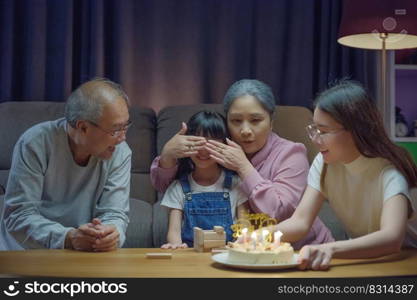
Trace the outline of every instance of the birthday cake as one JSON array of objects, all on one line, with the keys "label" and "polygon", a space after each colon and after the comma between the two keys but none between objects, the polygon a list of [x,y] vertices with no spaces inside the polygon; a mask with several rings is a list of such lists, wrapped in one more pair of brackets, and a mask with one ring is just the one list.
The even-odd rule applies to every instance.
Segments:
[{"label": "birthday cake", "polygon": [[237,242],[233,243],[228,243],[228,262],[232,263],[247,264],[289,264],[293,262],[294,251],[292,247],[289,243],[280,243],[279,245],[275,245],[271,243],[261,244],[257,244],[255,247],[248,243],[240,243]]},{"label": "birthday cake", "polygon": [[270,227],[277,224],[276,220],[265,214],[247,214],[244,219],[239,219],[237,223],[232,225],[233,235],[237,240],[234,242],[229,242],[227,246],[228,252],[228,262],[235,264],[268,265],[279,264],[294,264],[294,249],[289,243],[281,241],[282,232]]}]

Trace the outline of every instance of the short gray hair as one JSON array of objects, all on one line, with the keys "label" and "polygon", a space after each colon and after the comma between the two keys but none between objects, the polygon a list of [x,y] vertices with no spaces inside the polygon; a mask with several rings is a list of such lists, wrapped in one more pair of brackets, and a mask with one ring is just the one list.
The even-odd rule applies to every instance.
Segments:
[{"label": "short gray hair", "polygon": [[119,84],[105,78],[95,78],[82,84],[71,94],[67,100],[65,108],[65,117],[70,126],[75,127],[78,120],[85,120],[98,123],[102,115],[104,105],[115,100],[119,97],[121,97],[125,100],[127,105],[130,103],[127,95]]},{"label": "short gray hair", "polygon": [[247,95],[253,96],[257,100],[258,100],[265,110],[267,110],[272,120],[273,119],[276,106],[275,99],[272,91],[270,87],[266,84],[258,80],[252,79],[242,79],[232,84],[226,93],[223,100],[224,110],[227,116],[230,107],[234,100],[240,97]]}]

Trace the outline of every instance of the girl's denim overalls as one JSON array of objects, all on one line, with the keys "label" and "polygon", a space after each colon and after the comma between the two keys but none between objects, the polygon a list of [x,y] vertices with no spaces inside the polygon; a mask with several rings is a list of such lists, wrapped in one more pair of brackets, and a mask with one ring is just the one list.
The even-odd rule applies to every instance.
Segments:
[{"label": "girl's denim overalls", "polygon": [[227,241],[232,241],[232,234],[231,225],[233,224],[229,191],[230,191],[232,184],[233,172],[229,170],[225,170],[225,177],[223,186],[225,190],[221,192],[206,192],[191,194],[190,184],[188,180],[188,174],[181,177],[180,181],[184,195],[184,208],[183,212],[184,216],[184,220],[182,228],[182,241],[190,247],[193,247],[193,228],[198,227],[204,230],[209,230],[213,229],[213,226],[223,226],[226,233]]}]

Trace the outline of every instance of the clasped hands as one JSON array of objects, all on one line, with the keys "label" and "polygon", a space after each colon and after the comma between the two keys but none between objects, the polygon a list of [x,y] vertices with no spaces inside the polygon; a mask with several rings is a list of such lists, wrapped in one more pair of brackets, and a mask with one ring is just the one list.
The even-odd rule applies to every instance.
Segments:
[{"label": "clasped hands", "polygon": [[65,248],[77,250],[82,251],[93,251],[102,252],[116,250],[118,246],[119,240],[119,233],[117,229],[114,225],[102,224],[98,218],[94,218],[91,223],[84,224],[75,229],[70,230],[67,234],[65,242]]}]

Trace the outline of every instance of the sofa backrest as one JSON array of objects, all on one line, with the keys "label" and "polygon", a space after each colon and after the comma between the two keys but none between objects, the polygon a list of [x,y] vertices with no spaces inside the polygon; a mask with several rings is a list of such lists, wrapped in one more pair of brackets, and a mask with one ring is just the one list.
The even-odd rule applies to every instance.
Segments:
[{"label": "sofa backrest", "polygon": [[64,107],[61,103],[43,102],[22,102],[8,102],[0,103],[0,130],[1,134],[0,147],[0,184],[6,187],[7,181],[12,159],[13,148],[21,134],[30,127],[38,123],[49,120],[53,120],[63,116]]},{"label": "sofa backrest", "polygon": [[[8,102],[0,103],[0,178],[0,184],[6,188],[8,174],[11,166],[12,154],[14,146],[18,139],[24,131],[35,124],[45,121],[57,119],[64,116],[64,109],[65,103],[61,102],[41,102],[32,101],[30,102]],[[130,110],[130,117],[133,122],[133,124],[127,133],[127,142],[132,150],[131,197],[141,199],[152,204],[156,201],[156,195],[155,191],[151,186],[149,172],[151,163],[155,155],[155,126],[156,116],[154,110],[147,108],[132,107]]]},{"label": "sofa backrest", "polygon": [[130,118],[133,124],[127,133],[127,142],[132,151],[132,160],[131,183],[130,197],[143,200],[151,204],[156,203],[156,191],[152,186],[150,180],[150,166],[156,154],[156,135],[155,131],[156,125],[156,114],[151,108],[133,107],[129,109],[130,114]]},{"label": "sofa backrest", "polygon": [[[317,150],[307,135],[305,128],[307,125],[312,123],[312,112],[306,108],[298,106],[277,106],[276,115],[273,124],[273,131],[282,137],[293,141],[303,143],[307,149],[309,162],[311,163],[317,153]],[[196,105],[192,105],[170,106],[163,109],[159,112],[157,120],[157,152],[159,155],[166,142],[175,134],[180,130],[182,121],[187,122],[190,117],[195,113],[202,110],[212,110],[224,114],[223,107],[221,104],[200,104]]]},{"label": "sofa backrest", "polygon": [[305,145],[307,149],[307,154],[310,165],[319,151],[308,136],[306,130],[306,126],[313,122],[313,116],[312,112],[308,109],[304,107],[298,106],[277,106],[276,111],[276,116],[273,123],[273,131],[282,137],[292,141],[301,143]]}]

